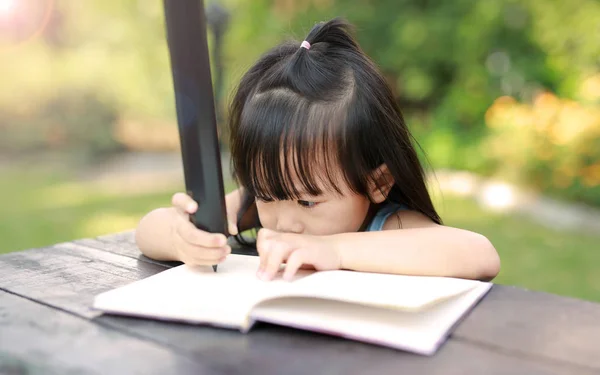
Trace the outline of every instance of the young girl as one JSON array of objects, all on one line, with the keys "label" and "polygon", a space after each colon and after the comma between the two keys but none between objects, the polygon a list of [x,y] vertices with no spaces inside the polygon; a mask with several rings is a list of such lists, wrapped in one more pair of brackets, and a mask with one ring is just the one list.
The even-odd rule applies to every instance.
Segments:
[{"label": "young girl", "polygon": [[[322,270],[340,269],[413,275],[431,275],[490,280],[499,272],[500,262],[495,248],[484,236],[464,230],[443,226],[428,194],[423,171],[413,145],[413,141],[390,89],[381,74],[352,37],[347,22],[336,19],[314,26],[303,43],[283,43],[262,56],[241,80],[230,109],[231,150],[234,175],[241,188],[225,196],[230,233],[234,235],[251,228],[260,228],[255,244],[261,260],[257,276],[264,280],[271,280],[285,263],[283,277],[289,280],[301,266]],[[157,209],[147,214],[140,222],[136,232],[137,245],[146,256],[162,260],[178,260],[189,264],[210,265],[223,262],[231,251],[224,235],[208,233],[195,228],[187,217],[199,208],[189,196],[178,192],[172,199],[173,207]]]}]

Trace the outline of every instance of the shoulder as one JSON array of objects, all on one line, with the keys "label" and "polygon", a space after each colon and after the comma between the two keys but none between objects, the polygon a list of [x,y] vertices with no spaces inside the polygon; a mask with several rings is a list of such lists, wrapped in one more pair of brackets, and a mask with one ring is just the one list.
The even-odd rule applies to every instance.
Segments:
[{"label": "shoulder", "polygon": [[398,209],[393,213],[388,216],[383,226],[382,230],[409,229],[431,227],[440,226],[436,223],[429,218],[425,215],[419,212],[411,210],[403,209]]}]

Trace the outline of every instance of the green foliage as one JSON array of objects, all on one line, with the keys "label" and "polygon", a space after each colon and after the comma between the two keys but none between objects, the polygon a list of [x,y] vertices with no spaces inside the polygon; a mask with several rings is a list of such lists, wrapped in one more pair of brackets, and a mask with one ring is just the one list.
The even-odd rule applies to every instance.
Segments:
[{"label": "green foliage", "polygon": [[113,139],[112,126],[116,119],[117,113],[111,105],[100,100],[95,93],[85,92],[80,92],[70,88],[53,97],[48,98],[31,110],[24,113],[16,114],[7,108],[0,109],[0,121],[5,122],[4,136],[0,141],[0,147],[3,151],[15,154],[22,153],[31,153],[46,148],[67,150],[82,157],[95,157],[118,150],[121,146]]},{"label": "green foliage", "polygon": [[[574,200],[600,205],[600,105],[584,104],[559,98],[549,93],[538,95],[532,105],[520,103],[509,97],[500,98],[489,110],[486,117],[490,130],[488,136],[480,146],[483,158],[488,160],[493,170],[509,179],[534,186],[550,194]],[[600,100],[600,74],[588,81],[595,85]]]},{"label": "green foliage", "polygon": [[[561,145],[550,144],[555,156],[545,159],[534,153],[533,149],[549,149],[543,145],[547,135],[533,130],[536,126],[515,127],[512,120],[504,118],[504,124],[493,128],[486,126],[485,115],[498,97],[511,96],[525,105],[531,105],[541,92],[553,92],[564,100],[586,101],[580,95],[583,82],[598,72],[598,61],[597,22],[600,17],[600,3],[593,0],[564,1],[558,0],[441,1],[383,0],[357,2],[348,0],[291,2],[275,1],[239,2],[236,9],[237,19],[231,40],[244,41],[251,47],[239,53],[235,42],[230,47],[230,61],[243,61],[244,65],[255,59],[258,54],[281,40],[283,35],[302,40],[315,21],[343,16],[356,25],[358,39],[365,50],[377,63],[392,85],[409,125],[434,167],[465,169],[488,175],[498,175],[556,196],[600,205],[598,154],[588,150],[598,150],[599,123],[591,124],[572,141]],[[564,127],[581,128],[579,112],[573,111],[566,115],[574,117]],[[596,85],[591,101],[600,101],[600,84]],[[560,175],[570,174],[568,181]]]},{"label": "green foliage", "polygon": [[[243,73],[264,52],[283,39],[302,40],[316,22],[342,15],[356,26],[357,36],[363,48],[379,66],[391,84],[411,128],[435,167],[466,169],[490,175],[514,168],[522,182],[565,197],[597,203],[600,199],[595,189],[577,180],[569,187],[555,183],[556,166],[548,162],[534,168],[535,158],[524,169],[519,165],[502,166],[503,160],[489,153],[486,147],[491,137],[507,141],[510,137],[486,126],[484,117],[497,98],[509,95],[525,105],[531,105],[540,92],[550,92],[563,100],[574,100],[583,105],[596,105],[599,95],[581,95],[585,80],[598,74],[597,21],[600,17],[600,3],[596,0],[461,0],[451,1],[427,0],[310,0],[298,1],[276,0],[218,0],[230,13],[229,26],[224,37],[224,93],[231,93]],[[173,139],[175,115],[169,59],[165,36],[162,2],[95,0],[79,2],[56,1],[55,16],[40,36],[22,43],[12,43],[1,35],[6,25],[0,25],[0,47],[9,53],[0,67],[3,89],[0,93],[0,127],[7,137],[1,147],[21,145],[30,149],[54,147],[51,138],[40,138],[51,123],[65,122],[65,133],[76,134],[78,119],[67,120],[66,116],[86,117],[86,137],[72,135],[73,142],[82,142],[82,149],[116,150],[122,147],[139,149],[146,142],[149,148],[171,147],[173,142],[156,145],[162,131],[171,133],[165,139]],[[512,150],[519,158],[531,157],[529,142],[539,142],[537,132],[522,137],[524,144]],[[586,167],[594,165],[596,155],[579,155]],[[580,154],[583,149],[570,143],[564,151],[568,154]],[[521,178],[536,175],[532,170],[551,170],[542,178]],[[115,133],[128,135],[111,141],[106,138]],[[143,132],[141,124],[147,124],[153,132]],[[83,109],[68,114],[76,104]],[[91,140],[94,133],[99,134],[100,141]],[[224,112],[226,103],[218,103]]]},{"label": "green foliage", "polygon": [[[62,148],[67,151],[85,150],[91,155],[114,151],[123,147],[114,136],[118,123],[131,119],[142,121],[149,119],[174,119],[174,104],[166,43],[164,36],[162,6],[160,2],[126,1],[105,1],[79,2],[57,1],[54,11],[60,21],[53,25],[52,31],[55,36],[52,43],[43,38],[35,38],[25,41],[5,41],[1,47],[11,58],[4,58],[0,73],[3,89],[0,95],[0,126],[5,136],[1,145],[4,151],[24,151]],[[28,7],[23,11],[32,12]]]}]

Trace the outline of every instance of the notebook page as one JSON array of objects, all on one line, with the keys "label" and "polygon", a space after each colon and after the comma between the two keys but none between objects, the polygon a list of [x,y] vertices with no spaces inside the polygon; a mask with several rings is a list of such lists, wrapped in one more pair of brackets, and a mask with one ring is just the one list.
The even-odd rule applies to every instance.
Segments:
[{"label": "notebook page", "polygon": [[[253,305],[264,299],[278,294],[291,287],[293,283],[281,280],[266,282],[259,280],[256,275],[259,264],[259,257],[231,254],[218,268],[218,272],[214,272],[211,266],[199,266],[193,267],[185,265],[178,266],[147,278],[101,294],[96,297],[93,307],[106,312],[168,320],[173,320],[196,323],[203,323],[230,327],[243,328],[249,323],[248,314]],[[311,271],[302,271],[296,276],[296,280],[308,275]]]},{"label": "notebook page", "polygon": [[313,297],[380,306],[393,309],[408,310],[420,310],[428,306],[464,293],[480,285],[481,281],[442,277],[409,276],[345,271],[325,271],[316,273],[294,283],[294,288],[285,294],[291,296]]},{"label": "notebook page", "polygon": [[338,301],[298,297],[283,298],[266,301],[255,307],[251,314],[253,319],[327,334],[409,351],[425,355],[432,355],[444,341],[455,325],[470,309],[478,301],[488,292],[492,285],[491,283],[481,283],[476,287],[455,298],[444,301],[418,312],[402,311],[354,304]]}]

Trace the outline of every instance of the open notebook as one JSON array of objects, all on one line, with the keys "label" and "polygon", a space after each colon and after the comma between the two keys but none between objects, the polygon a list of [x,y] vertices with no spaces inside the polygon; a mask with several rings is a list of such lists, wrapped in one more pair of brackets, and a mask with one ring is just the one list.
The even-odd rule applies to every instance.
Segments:
[{"label": "open notebook", "polygon": [[259,257],[232,254],[219,266],[218,273],[214,273],[211,267],[193,267],[182,265],[130,284],[98,295],[94,301],[93,308],[109,313],[218,326],[248,332],[256,321],[261,321],[328,334],[428,355],[433,354],[444,341],[454,326],[490,289],[491,283],[451,278],[407,276],[344,271],[300,271],[293,281],[278,279],[266,282],[255,277],[259,262]]}]

